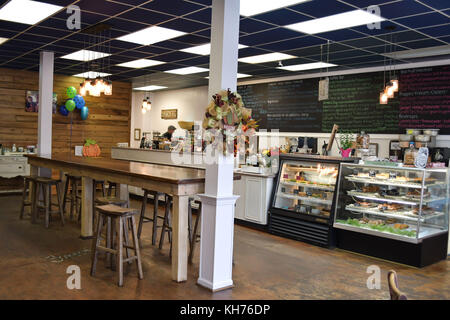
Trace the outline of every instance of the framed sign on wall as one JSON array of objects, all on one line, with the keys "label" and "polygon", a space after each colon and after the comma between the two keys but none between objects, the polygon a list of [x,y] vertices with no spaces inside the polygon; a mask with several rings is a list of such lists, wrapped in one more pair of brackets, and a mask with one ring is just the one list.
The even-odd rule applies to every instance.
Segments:
[{"label": "framed sign on wall", "polygon": [[141,129],[137,128],[134,130],[134,140],[140,140],[141,133]]},{"label": "framed sign on wall", "polygon": [[161,119],[167,120],[172,119],[177,119],[177,115],[178,111],[177,109],[164,109],[166,110],[161,110]]}]

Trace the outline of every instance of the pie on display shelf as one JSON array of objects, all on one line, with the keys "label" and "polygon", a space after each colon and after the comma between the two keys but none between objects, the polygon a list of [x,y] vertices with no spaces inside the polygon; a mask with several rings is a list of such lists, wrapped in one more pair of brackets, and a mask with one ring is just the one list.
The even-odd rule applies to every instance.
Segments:
[{"label": "pie on display shelf", "polygon": [[[373,165],[351,164],[343,163],[340,169],[337,204],[335,208],[335,217],[333,225],[337,233],[337,246],[344,249],[420,267],[446,258],[448,237],[449,173],[448,169],[422,169],[407,167],[386,167]],[[434,249],[424,249],[430,247]]]}]

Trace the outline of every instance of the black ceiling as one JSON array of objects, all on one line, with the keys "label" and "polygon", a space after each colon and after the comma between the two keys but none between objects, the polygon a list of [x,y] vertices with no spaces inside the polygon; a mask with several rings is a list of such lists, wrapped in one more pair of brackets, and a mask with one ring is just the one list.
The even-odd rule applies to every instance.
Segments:
[{"label": "black ceiling", "polygon": [[[283,61],[284,65],[324,61],[327,45],[329,40],[329,61],[340,66],[333,70],[365,67],[382,66],[385,62],[384,54],[390,47],[391,35],[397,50],[419,49],[450,44],[450,0],[314,0],[250,17],[240,17],[240,43],[249,47],[239,50],[239,58],[278,51],[299,57]],[[162,72],[167,70],[191,66],[208,68],[209,57],[186,53],[178,50],[210,42],[211,0],[40,0],[44,2],[65,6],[75,4],[81,8],[82,29],[104,21],[111,25],[111,39],[105,40],[113,55],[109,57],[112,80],[133,81],[134,87],[149,84],[178,88],[207,84],[206,73],[181,76]],[[86,36],[78,31],[68,30],[66,26],[67,10],[62,10],[36,25],[28,25],[0,20],[0,37],[11,38],[0,46],[0,67],[39,71],[39,51],[50,50],[55,52],[55,73],[72,75],[85,71],[81,62],[59,58],[62,56],[85,48]],[[358,8],[365,9],[371,5],[379,5],[382,16],[388,20],[381,23],[381,29],[370,29],[363,26],[312,35],[308,35],[281,27],[285,25],[353,10]],[[115,40],[121,36],[153,25],[187,32],[184,36],[146,46]],[[250,64],[240,62],[238,72],[252,75],[256,79],[292,75],[301,73],[277,69],[278,62]],[[147,58],[167,62],[158,66],[141,69],[131,69],[114,65],[142,58]],[[448,58],[448,56],[427,57],[426,60]],[[416,58],[397,62],[401,63],[421,60]],[[395,24],[394,32],[385,28]],[[8,1],[0,1],[1,6]]]}]

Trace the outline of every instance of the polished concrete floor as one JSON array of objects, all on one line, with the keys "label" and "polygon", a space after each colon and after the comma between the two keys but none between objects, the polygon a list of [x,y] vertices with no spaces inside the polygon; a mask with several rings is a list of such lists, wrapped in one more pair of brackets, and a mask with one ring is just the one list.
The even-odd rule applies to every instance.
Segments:
[{"label": "polished concrete floor", "polygon": [[[187,283],[176,283],[171,280],[171,274],[168,243],[161,251],[150,243],[150,223],[144,225],[142,246],[144,279],[138,281],[134,264],[125,276],[124,287],[120,288],[115,283],[114,272],[105,268],[104,260],[100,260],[95,278],[89,275],[91,241],[79,239],[79,225],[75,222],[69,222],[63,228],[58,221],[53,221],[49,229],[45,229],[42,224],[31,224],[29,218],[19,220],[20,195],[0,196],[0,299],[258,299],[389,299],[386,275],[388,270],[394,269],[398,272],[400,288],[412,299],[450,299],[450,259],[422,269],[409,267],[337,250],[330,250],[283,238],[239,226],[235,227],[235,263],[233,271],[234,288],[220,292],[212,293],[196,284],[199,255],[197,250],[193,264],[189,266]],[[71,264],[81,267],[81,290],[68,290],[66,284],[68,276],[66,271]],[[376,265],[381,269],[381,289],[368,289],[366,283],[368,277],[367,266]],[[133,199],[131,206],[137,208],[141,205]],[[149,203],[148,212],[152,209]]]}]

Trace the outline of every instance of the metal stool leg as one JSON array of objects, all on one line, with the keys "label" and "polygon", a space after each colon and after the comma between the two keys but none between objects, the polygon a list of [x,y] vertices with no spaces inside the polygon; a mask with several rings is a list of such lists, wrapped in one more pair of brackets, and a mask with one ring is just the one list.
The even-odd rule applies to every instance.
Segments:
[{"label": "metal stool leg", "polygon": [[116,268],[118,268],[117,273],[117,278],[118,286],[121,287],[123,286],[123,229],[124,231],[123,222],[123,217],[118,217],[120,218],[116,218],[117,222],[117,234],[116,238],[117,243],[116,264]]},{"label": "metal stool leg", "polygon": [[148,191],[146,190],[144,190],[143,200],[142,201],[141,212],[140,216],[138,229],[137,233],[138,239],[140,239],[142,230],[143,222],[145,215],[146,208],[148,196]]},{"label": "metal stool leg", "polygon": [[97,226],[97,231],[96,238],[93,240],[92,245],[92,253],[91,276],[94,276],[96,272],[96,268],[98,256],[98,246],[100,245],[101,237],[101,233],[103,225],[103,221],[104,217],[101,213],[99,216],[99,222]]},{"label": "metal stool leg", "polygon": [[64,226],[65,222],[64,216],[64,212],[62,204],[61,193],[61,187],[60,183],[58,183],[56,184],[57,198],[58,204],[61,221],[63,226]]},{"label": "metal stool leg", "polygon": [[157,192],[153,193],[154,197],[154,208],[153,219],[152,238],[152,245],[156,245],[157,229],[158,210],[159,204],[159,197]]},{"label": "metal stool leg", "polygon": [[139,279],[143,279],[143,274],[141,258],[140,252],[139,243],[136,231],[135,220],[134,216],[132,216],[130,217],[131,221],[131,227],[133,240],[133,244],[135,249],[135,254],[137,257],[136,262],[137,266],[138,274]]}]

